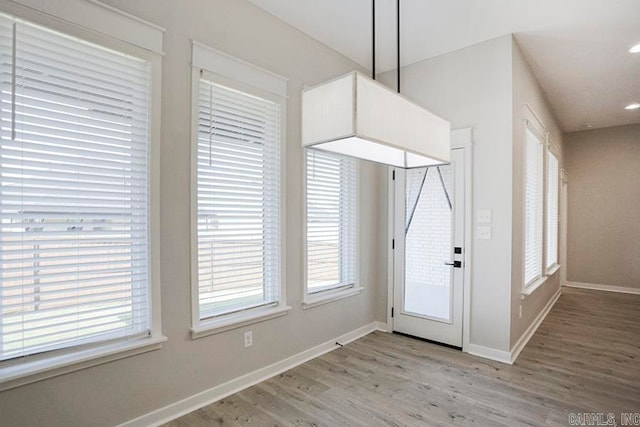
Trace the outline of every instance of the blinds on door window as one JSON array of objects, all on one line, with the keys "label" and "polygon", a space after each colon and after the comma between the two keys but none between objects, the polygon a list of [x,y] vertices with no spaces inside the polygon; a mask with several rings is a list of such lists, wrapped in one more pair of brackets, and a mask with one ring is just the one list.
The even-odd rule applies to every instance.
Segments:
[{"label": "blinds on door window", "polygon": [[357,207],[357,171],[356,161],[350,158],[337,156],[309,149],[306,153],[306,204],[307,226],[307,293],[314,293],[346,286],[354,285],[356,273]]},{"label": "blinds on door window", "polygon": [[548,270],[558,264],[558,233],[559,189],[559,163],[554,154],[548,152],[547,168],[548,172],[547,183],[547,246],[546,266]]},{"label": "blinds on door window", "polygon": [[280,298],[280,220],[280,124],[281,104],[204,79],[200,79],[198,109],[197,176],[197,263],[199,306],[199,318],[203,319],[257,307],[278,303]]},{"label": "blinds on door window", "polygon": [[150,63],[36,26],[0,17],[1,128],[0,135],[0,358],[5,359],[92,342],[149,333],[150,323],[148,194]]},{"label": "blinds on door window", "polygon": [[525,151],[525,245],[524,279],[525,287],[542,277],[543,235],[543,159],[544,148],[543,142],[531,129],[527,128],[526,132]]}]

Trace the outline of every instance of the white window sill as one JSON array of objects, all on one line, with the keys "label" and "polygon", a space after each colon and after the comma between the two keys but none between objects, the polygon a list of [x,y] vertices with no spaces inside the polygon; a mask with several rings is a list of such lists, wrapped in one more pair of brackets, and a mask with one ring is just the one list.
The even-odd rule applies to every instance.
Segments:
[{"label": "white window sill", "polygon": [[246,311],[232,314],[215,319],[203,321],[198,325],[191,328],[192,340],[238,328],[251,324],[267,320],[286,315],[293,307],[286,306],[279,306]]},{"label": "white window sill", "polygon": [[320,292],[316,294],[311,294],[307,295],[303,301],[303,309],[309,309],[335,301],[359,294],[363,289],[362,287],[352,287],[350,288],[331,291]]},{"label": "white window sill", "polygon": [[523,299],[528,296],[532,294],[546,282],[548,277],[547,276],[543,276],[535,281],[524,288],[521,294],[521,298]]},{"label": "white window sill", "polygon": [[128,357],[162,348],[162,343],[168,339],[164,336],[160,336],[115,343],[82,350],[49,356],[43,355],[37,355],[0,363],[0,391],[6,390],[45,379]]},{"label": "white window sill", "polygon": [[551,276],[555,274],[559,270],[561,266],[559,264],[555,264],[547,270],[547,276]]}]

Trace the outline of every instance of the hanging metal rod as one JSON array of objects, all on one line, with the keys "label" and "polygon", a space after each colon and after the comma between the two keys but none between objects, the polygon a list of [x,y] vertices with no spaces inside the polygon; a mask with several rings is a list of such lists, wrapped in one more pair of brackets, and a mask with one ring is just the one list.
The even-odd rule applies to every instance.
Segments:
[{"label": "hanging metal rod", "polygon": [[372,0],[372,79],[375,80],[376,78],[376,25],[375,4],[376,0]]},{"label": "hanging metal rod", "polygon": [[401,84],[400,76],[401,72],[400,67],[400,14],[400,0],[396,0],[397,18],[397,24],[396,22],[397,28],[397,59],[396,57],[397,63],[397,92],[400,93],[401,89]]}]

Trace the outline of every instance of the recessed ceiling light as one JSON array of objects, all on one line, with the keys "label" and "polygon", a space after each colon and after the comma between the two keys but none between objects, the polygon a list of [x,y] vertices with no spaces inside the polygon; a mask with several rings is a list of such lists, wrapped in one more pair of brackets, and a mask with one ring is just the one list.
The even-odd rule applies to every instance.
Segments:
[{"label": "recessed ceiling light", "polygon": [[640,53],[640,43],[637,44],[629,49],[629,52],[632,53]]},{"label": "recessed ceiling light", "polygon": [[627,110],[634,110],[640,108],[640,104],[638,103],[633,103],[628,105],[624,108]]}]

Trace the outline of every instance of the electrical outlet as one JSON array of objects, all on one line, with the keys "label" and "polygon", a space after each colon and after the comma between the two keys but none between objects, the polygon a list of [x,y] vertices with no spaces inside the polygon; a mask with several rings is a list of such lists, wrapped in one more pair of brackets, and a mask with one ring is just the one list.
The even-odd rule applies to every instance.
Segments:
[{"label": "electrical outlet", "polygon": [[519,308],[519,318],[522,318],[522,305],[520,305]]},{"label": "electrical outlet", "polygon": [[253,338],[252,331],[248,331],[244,333],[244,348],[247,348],[252,346],[253,344]]}]

